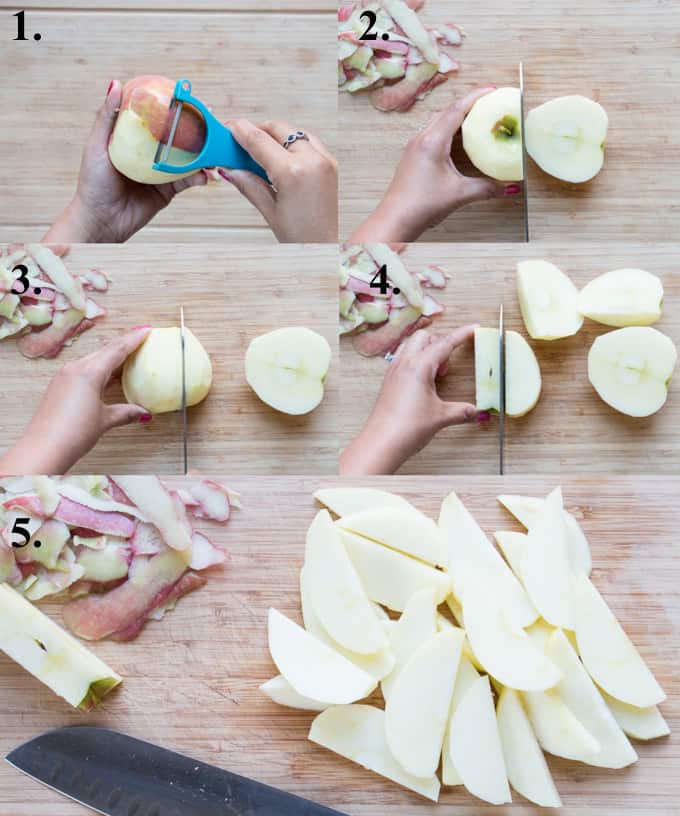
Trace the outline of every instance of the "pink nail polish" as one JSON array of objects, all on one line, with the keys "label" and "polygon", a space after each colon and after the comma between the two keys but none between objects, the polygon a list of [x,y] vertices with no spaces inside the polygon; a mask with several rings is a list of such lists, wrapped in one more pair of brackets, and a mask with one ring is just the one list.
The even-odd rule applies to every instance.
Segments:
[{"label": "pink nail polish", "polygon": [[519,194],[521,190],[521,185],[514,183],[505,186],[504,191],[504,195],[509,196],[513,196]]},{"label": "pink nail polish", "polygon": [[151,422],[152,420],[152,414],[148,413],[143,413],[145,414],[140,415],[139,420],[138,418],[139,423],[143,424],[147,424]]},{"label": "pink nail polish", "polygon": [[482,411],[477,414],[476,421],[478,424],[482,424],[488,422],[491,417],[490,412],[486,411]]},{"label": "pink nail polish", "polygon": [[233,178],[221,168],[218,168],[217,171],[220,176],[225,180],[231,183],[233,183]]},{"label": "pink nail polish", "polygon": [[133,331],[149,329],[153,327],[149,324],[144,324],[146,325],[142,325],[134,326],[131,330]]},{"label": "pink nail polish", "polygon": [[490,85],[485,86],[481,89],[484,90],[493,90],[497,89],[498,86],[494,84],[490,84]]},{"label": "pink nail polish", "polygon": [[111,80],[109,84],[106,95],[108,97],[114,85],[114,80]]}]

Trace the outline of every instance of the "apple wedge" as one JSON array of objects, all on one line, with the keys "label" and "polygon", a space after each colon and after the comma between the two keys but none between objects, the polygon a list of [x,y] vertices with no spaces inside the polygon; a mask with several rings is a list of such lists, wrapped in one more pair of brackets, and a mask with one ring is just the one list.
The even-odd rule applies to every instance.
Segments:
[{"label": "apple wedge", "polygon": [[401,671],[386,702],[385,715],[385,730],[388,746],[393,756],[406,771],[418,777],[428,777],[434,774],[439,764],[464,637],[464,631],[457,629],[451,629],[436,634],[416,650]]},{"label": "apple wedge", "polygon": [[358,668],[348,660],[272,607],[269,611],[269,647],[272,658],[278,669],[297,693],[307,698],[334,704],[350,703],[368,696],[378,684],[372,676]]},{"label": "apple wedge", "polygon": [[449,716],[442,749],[442,785],[451,786],[463,785],[463,781],[455,767],[449,750],[451,729],[453,717],[460,703],[469,689],[479,678],[479,674],[463,650],[460,660],[456,677]]},{"label": "apple wedge", "polygon": [[608,708],[600,693],[588,674],[563,632],[557,628],[549,637],[546,646],[546,655],[560,670],[561,676],[556,689],[568,707],[600,745],[600,750],[587,760],[593,766],[617,769],[625,767],[637,761],[638,756]]},{"label": "apple wedge", "polygon": [[542,807],[561,808],[561,801],[548,766],[517,691],[513,689],[504,688],[500,694],[496,710],[498,727],[508,779],[513,788],[528,800]]},{"label": "apple wedge", "polygon": [[425,778],[415,777],[403,769],[391,754],[386,741],[385,712],[380,709],[366,705],[333,706],[317,716],[313,722],[309,734],[309,740],[342,756],[435,802],[439,796],[440,784],[434,773]]},{"label": "apple wedge", "polygon": [[599,752],[601,747],[599,743],[577,718],[564,701],[556,687],[544,691],[532,692],[522,692],[522,696],[528,716],[535,734],[544,751],[563,758],[589,763]]},{"label": "apple wedge", "polygon": [[528,260],[517,263],[517,286],[522,316],[528,333],[533,339],[554,340],[576,334],[584,322],[578,308],[579,291],[569,277],[553,264],[543,260]]},{"label": "apple wedge", "polygon": [[434,566],[447,566],[447,548],[439,530],[432,520],[420,513],[407,509],[392,507],[383,507],[343,516],[335,523],[342,529],[359,535]]},{"label": "apple wedge", "polygon": [[320,702],[304,697],[296,692],[290,684],[282,675],[278,675],[260,686],[260,690],[274,702],[282,706],[303,710],[318,711],[322,711],[328,708],[330,704]]},{"label": "apple wedge", "polygon": [[333,640],[354,653],[365,655],[373,654],[387,647],[387,638],[342,542],[338,531],[327,510],[319,510],[307,533],[305,571],[308,578],[312,604],[321,624]]},{"label": "apple wedge", "polygon": [[592,679],[611,696],[625,703],[642,708],[656,705],[666,699],[666,695],[598,591],[588,578],[582,574],[574,583],[575,630],[579,653],[584,664]]},{"label": "apple wedge", "polygon": [[604,162],[604,151],[609,119],[604,109],[599,103],[580,95],[570,95],[553,99],[529,111],[525,121],[526,150],[533,160],[547,173],[559,179],[573,183],[582,183],[590,180],[600,172]]},{"label": "apple wedge", "polygon": [[72,636],[62,629],[36,607],[6,584],[0,584],[0,648],[13,660],[74,707],[89,710],[99,704],[108,693],[122,682],[122,678]]},{"label": "apple wedge", "polygon": [[500,181],[520,181],[523,177],[521,102],[520,89],[512,87],[503,87],[484,95],[477,100],[462,124],[462,136],[464,149],[473,164],[484,174]]},{"label": "apple wedge", "polygon": [[451,580],[449,576],[423,563],[363,537],[341,530],[341,536],[351,560],[370,599],[400,613],[405,609],[411,597],[420,590],[426,587],[433,588],[437,604],[442,603],[451,591]]},{"label": "apple wedge", "polygon": [[328,488],[316,490],[313,497],[336,515],[340,517],[378,508],[389,507],[404,509],[410,509],[419,512],[410,503],[398,495],[385,491],[373,488]]},{"label": "apple wedge", "polygon": [[640,269],[625,268],[604,273],[588,283],[580,292],[578,300],[578,310],[584,316],[603,324],[616,327],[647,326],[660,319],[664,292],[661,280],[655,275]]},{"label": "apple wedge", "polygon": [[662,716],[657,706],[651,706],[644,708],[639,708],[619,701],[600,689],[602,695],[610,711],[626,735],[632,738],[645,741],[665,736],[671,733],[668,725]]},{"label": "apple wedge", "polygon": [[514,531],[495,531],[494,538],[500,549],[505,559],[515,575],[521,581],[521,560],[524,546],[528,534]]},{"label": "apple wedge", "polygon": [[323,336],[305,327],[285,327],[263,334],[251,341],[245,356],[245,373],[248,384],[262,401],[276,410],[290,415],[300,415],[309,413],[319,405],[324,395],[324,386],[332,358],[331,346]]},{"label": "apple wedge", "polygon": [[[540,369],[533,350],[521,335],[513,331],[506,331],[506,414],[511,417],[523,416],[535,407],[540,396],[542,383]],[[500,410],[500,363],[499,334],[498,329],[478,327],[475,331],[475,361],[476,405],[479,410]]]},{"label": "apple wedge", "polygon": [[467,790],[482,800],[495,804],[511,803],[511,797],[489,677],[483,676],[474,681],[463,697],[451,719],[450,728],[449,751],[451,759]]},{"label": "apple wedge", "polygon": [[652,327],[626,327],[601,335],[594,342],[588,354],[588,377],[601,399],[617,411],[633,417],[647,417],[661,409],[666,402],[669,384],[677,361],[677,351],[672,339]]}]

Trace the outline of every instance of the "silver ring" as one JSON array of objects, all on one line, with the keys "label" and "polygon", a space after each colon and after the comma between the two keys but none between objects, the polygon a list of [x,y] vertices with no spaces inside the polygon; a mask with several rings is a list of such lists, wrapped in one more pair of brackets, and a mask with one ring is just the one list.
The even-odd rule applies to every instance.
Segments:
[{"label": "silver ring", "polygon": [[396,355],[392,352],[388,352],[385,356],[385,360],[389,363],[390,363],[394,360]]},{"label": "silver ring", "polygon": [[299,130],[287,136],[286,140],[281,145],[286,149],[287,149],[298,140],[303,140],[310,141],[308,136],[303,130]]}]

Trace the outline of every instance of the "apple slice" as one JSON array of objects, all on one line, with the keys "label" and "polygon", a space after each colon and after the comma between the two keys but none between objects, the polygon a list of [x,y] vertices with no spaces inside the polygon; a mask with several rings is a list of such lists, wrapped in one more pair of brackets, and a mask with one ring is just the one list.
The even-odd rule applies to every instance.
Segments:
[{"label": "apple slice", "polygon": [[518,691],[504,687],[499,698],[496,711],[499,731],[508,779],[513,788],[528,800],[542,807],[561,808],[561,801],[544,756],[523,706]]},{"label": "apple slice", "polygon": [[347,659],[307,632],[301,627],[275,609],[269,608],[269,647],[272,658],[278,669],[297,693],[307,698],[334,704],[354,702],[367,696],[376,688],[377,682],[372,676],[358,668]]},{"label": "apple slice", "polygon": [[336,523],[340,528],[380,543],[394,550],[404,553],[434,566],[445,566],[447,562],[447,548],[439,530],[432,520],[420,513],[407,509],[392,507],[381,507],[352,514],[343,517]]},{"label": "apple slice", "polygon": [[603,324],[616,327],[639,326],[647,326],[660,319],[663,299],[663,285],[658,277],[644,270],[625,268],[605,273],[592,280],[581,290],[578,300],[578,310],[584,316]]},{"label": "apple slice", "polygon": [[514,574],[521,580],[521,561],[523,549],[528,534],[514,531],[495,531],[494,538]]},{"label": "apple slice", "polygon": [[511,797],[489,678],[485,676],[477,679],[467,691],[451,718],[449,748],[451,759],[468,791],[482,800],[495,804],[511,803]]},{"label": "apple slice", "polygon": [[463,785],[463,781],[455,767],[449,749],[452,719],[460,703],[469,689],[479,678],[478,672],[463,650],[458,667],[447,727],[444,738],[442,753],[442,783],[447,786]]},{"label": "apple slice", "polygon": [[522,696],[531,725],[543,750],[556,756],[588,763],[599,753],[601,745],[576,717],[564,701],[556,688],[543,691],[522,692]]},{"label": "apple slice", "polygon": [[543,260],[527,260],[517,263],[517,288],[523,320],[528,333],[533,339],[554,340],[576,334],[584,322],[578,308],[579,291],[569,277],[553,264]]},{"label": "apple slice", "polygon": [[[541,374],[534,352],[524,338],[514,331],[506,331],[506,415],[513,417],[523,416],[535,407],[541,392]],[[499,333],[498,329],[478,327],[475,331],[475,361],[476,403],[479,410],[500,410],[500,366]]]},{"label": "apple slice", "polygon": [[656,705],[666,699],[666,695],[598,591],[586,576],[582,575],[574,582],[575,631],[580,656],[592,679],[609,694],[622,702],[642,708]]},{"label": "apple slice", "polygon": [[600,688],[600,692],[612,714],[626,735],[632,738],[645,741],[665,736],[671,733],[669,727],[656,706],[640,708],[622,702],[612,697]]},{"label": "apple slice", "polygon": [[346,705],[331,707],[317,716],[313,722],[309,734],[309,740],[342,756],[433,801],[438,801],[440,785],[434,773],[426,778],[418,778],[406,772],[393,757],[387,745],[385,724],[386,716],[383,710],[367,705]]},{"label": "apple slice", "polygon": [[279,411],[293,415],[307,414],[319,406],[324,394],[324,385],[331,362],[332,352],[328,341],[318,333],[303,327],[285,327],[266,333],[252,340],[247,350],[245,360],[245,372],[248,383],[262,401]]},{"label": "apple slice", "polygon": [[463,147],[473,164],[484,174],[500,181],[517,181],[523,179],[522,134],[520,89],[512,87],[503,87],[495,90],[479,98],[468,114],[462,125]]},{"label": "apple slice", "polygon": [[313,497],[335,514],[340,517],[381,507],[395,507],[403,509],[411,509],[418,512],[410,503],[398,495],[385,491],[373,488],[328,488],[316,490]]},{"label": "apple slice", "polygon": [[411,597],[426,586],[433,589],[437,604],[442,603],[451,590],[451,580],[449,576],[421,562],[362,537],[342,530],[342,540],[370,599],[400,613],[405,609]]},{"label": "apple slice", "polygon": [[343,545],[338,532],[327,510],[319,510],[307,533],[305,571],[308,578],[312,604],[321,624],[333,640],[352,652],[365,655],[373,654],[387,647],[387,637],[374,611],[353,565]]},{"label": "apple slice", "polygon": [[569,629],[574,629],[575,616],[571,585],[572,575],[568,557],[561,488],[558,487],[550,493],[545,502],[536,523],[530,528],[523,548],[520,566],[523,584],[533,603],[543,618],[552,625]]},{"label": "apple slice", "polygon": [[560,680],[556,688],[565,703],[588,731],[600,744],[600,751],[588,759],[588,763],[598,767],[617,769],[625,767],[637,761],[638,756],[608,708],[605,702],[563,632],[557,628],[549,637],[546,646],[546,654],[561,671]]},{"label": "apple slice", "polygon": [[435,773],[439,763],[464,636],[463,630],[451,629],[436,634],[416,650],[401,671],[386,703],[385,714],[385,730],[388,746],[393,756],[406,771],[418,777],[428,777]]},{"label": "apple slice", "polygon": [[316,701],[305,697],[297,693],[287,680],[282,675],[278,675],[260,686],[259,689],[274,702],[283,706],[297,709],[315,711],[323,711],[328,708],[330,704]]},{"label": "apple slice", "polygon": [[608,126],[608,116],[600,104],[580,95],[571,95],[553,99],[529,111],[525,121],[526,151],[545,172],[559,179],[574,183],[581,183],[590,180],[601,170],[604,160],[604,150]]},{"label": "apple slice", "polygon": [[88,710],[99,704],[108,693],[122,682],[121,677],[112,670],[84,646],[6,584],[0,584],[0,648],[11,658],[74,707]]}]

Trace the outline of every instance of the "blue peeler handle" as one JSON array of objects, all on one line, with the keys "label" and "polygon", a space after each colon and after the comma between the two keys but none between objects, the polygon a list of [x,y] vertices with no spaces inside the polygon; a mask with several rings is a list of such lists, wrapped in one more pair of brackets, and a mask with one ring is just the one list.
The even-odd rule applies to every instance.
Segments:
[{"label": "blue peeler handle", "polygon": [[200,154],[190,163],[179,165],[159,161],[153,164],[153,169],[174,174],[184,173],[204,168],[224,166],[233,169],[243,169],[254,173],[269,183],[267,174],[263,167],[253,159],[251,155],[238,144],[227,127],[222,124],[206,107],[201,101],[191,95],[192,84],[189,80],[181,79],[175,84],[174,99],[192,106],[198,110],[204,118],[206,127],[206,141]]}]

